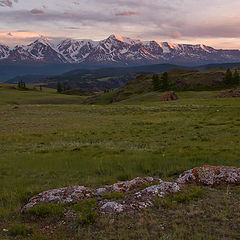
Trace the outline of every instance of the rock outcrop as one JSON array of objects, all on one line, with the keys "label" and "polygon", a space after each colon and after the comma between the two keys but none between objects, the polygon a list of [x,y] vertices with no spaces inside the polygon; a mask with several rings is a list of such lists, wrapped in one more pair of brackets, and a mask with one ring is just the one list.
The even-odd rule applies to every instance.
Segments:
[{"label": "rock outcrop", "polygon": [[174,91],[170,91],[170,92],[164,94],[160,99],[160,101],[173,101],[178,100],[178,97]]},{"label": "rock outcrop", "polygon": [[95,197],[100,197],[107,193],[112,192],[122,192],[126,193],[130,191],[139,189],[142,185],[147,184],[152,184],[156,182],[162,182],[162,180],[158,178],[146,177],[142,178],[138,177],[130,181],[119,182],[112,185],[107,185],[97,189],[90,189],[83,186],[74,186],[56,189],[45,191],[35,196],[30,199],[28,204],[23,207],[22,212],[27,212],[28,209],[33,207],[42,203],[76,203],[88,198]]},{"label": "rock outcrop", "polygon": [[113,202],[106,202],[106,200],[101,201],[100,204],[101,205],[100,210],[101,213],[110,214],[121,212],[126,211],[124,212],[129,212],[153,206],[153,198],[156,196],[160,197],[164,197],[166,195],[175,193],[179,191],[180,191],[180,186],[176,183],[168,182],[164,182],[162,180],[160,184],[151,186],[139,191],[126,196],[126,199]]},{"label": "rock outcrop", "polygon": [[68,187],[56,189],[45,191],[35,196],[30,199],[28,204],[25,205],[22,209],[22,213],[26,213],[28,209],[33,207],[42,203],[76,203],[88,198],[90,198],[93,194],[93,190],[90,189],[83,186],[70,186],[72,187]]},{"label": "rock outcrop", "polygon": [[211,186],[216,185],[218,185],[222,183],[231,184],[240,184],[240,168],[231,167],[223,166],[210,166],[206,165],[206,166],[195,168],[192,169],[187,171],[180,175],[176,182],[179,184],[198,184]]},{"label": "rock outcrop", "polygon": [[157,178],[150,177],[146,177],[142,178],[138,177],[130,181],[125,181],[116,183],[112,185],[107,185],[101,188],[96,189],[94,192],[96,195],[100,195],[104,194],[108,192],[127,192],[138,189],[140,187],[145,184],[151,184],[155,182],[157,182],[161,183],[162,181],[161,179]]},{"label": "rock outcrop", "polygon": [[222,98],[227,98],[236,97],[240,97],[240,89],[231,89],[233,90],[229,89],[231,90],[225,90],[220,93],[217,97]]},{"label": "rock outcrop", "polygon": [[[179,177],[175,182],[165,182],[158,178],[148,177],[142,178],[138,177],[130,181],[119,182],[112,185],[107,185],[97,189],[92,189],[82,186],[77,186],[55,189],[43,192],[31,198],[28,203],[22,209],[22,213],[26,213],[28,209],[43,203],[77,203],[90,198],[95,198],[98,202],[98,211],[104,214],[111,214],[123,212],[129,212],[153,206],[153,200],[154,196],[163,197],[167,195],[176,193],[189,184],[197,184],[211,186],[219,185],[223,183],[228,184],[240,184],[240,168],[224,166],[210,166],[206,165],[206,166],[194,168],[184,172]],[[114,201],[109,201],[104,198],[104,195],[108,193],[117,193],[115,192],[123,193],[125,198]]]}]

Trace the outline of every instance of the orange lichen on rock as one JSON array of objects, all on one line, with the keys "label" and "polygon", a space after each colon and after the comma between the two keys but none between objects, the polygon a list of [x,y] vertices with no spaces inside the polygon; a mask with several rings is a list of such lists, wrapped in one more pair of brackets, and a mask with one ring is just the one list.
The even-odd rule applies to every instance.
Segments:
[{"label": "orange lichen on rock", "polygon": [[[55,189],[43,192],[31,198],[28,204],[23,207],[22,212],[25,213],[30,208],[42,203],[77,203],[89,198],[96,198],[99,203],[99,211],[103,213],[116,213],[124,211],[130,211],[149,207],[153,205],[153,197],[157,196],[160,197],[180,191],[183,188],[188,184],[197,184],[211,186],[217,185],[222,183],[231,184],[240,184],[240,168],[224,166],[212,166],[206,165],[202,167],[197,167],[187,171],[180,175],[176,182],[165,182],[158,178],[148,177],[139,177],[129,181],[118,182],[112,185],[107,185],[97,189],[90,189],[83,186],[77,186]],[[102,196],[110,192],[120,192],[126,194],[125,198],[114,202],[110,202]],[[146,188],[142,189],[143,185]]]},{"label": "orange lichen on rock", "polygon": [[205,166],[191,169],[191,170],[186,171],[182,174],[180,176],[177,181],[177,182],[181,184],[196,183],[206,185],[216,185],[221,183],[234,184],[240,184],[240,169],[235,167],[219,166],[211,166],[207,165]]}]

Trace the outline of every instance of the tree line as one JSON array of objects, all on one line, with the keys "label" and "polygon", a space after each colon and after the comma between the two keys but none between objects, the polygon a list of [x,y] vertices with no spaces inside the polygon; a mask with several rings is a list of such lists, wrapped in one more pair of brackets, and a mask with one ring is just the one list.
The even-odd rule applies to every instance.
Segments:
[{"label": "tree line", "polygon": [[224,83],[227,85],[236,85],[240,83],[240,77],[238,72],[236,68],[233,74],[232,71],[229,69],[228,68],[225,74]]},{"label": "tree line", "polygon": [[154,74],[152,78],[152,83],[154,92],[155,91],[165,91],[170,90],[170,84],[171,86],[169,79],[168,73],[166,72],[164,72],[161,76],[161,78],[158,74]]},{"label": "tree line", "polygon": [[[171,90],[172,87],[174,87],[173,83],[170,82],[168,73],[167,72],[163,72],[160,77],[159,74],[153,74],[152,79],[153,90],[156,91],[166,91]],[[232,73],[231,69],[227,69],[225,75],[224,80],[224,84],[228,86],[232,86],[240,84],[240,76],[237,69],[235,69],[233,73]]]}]

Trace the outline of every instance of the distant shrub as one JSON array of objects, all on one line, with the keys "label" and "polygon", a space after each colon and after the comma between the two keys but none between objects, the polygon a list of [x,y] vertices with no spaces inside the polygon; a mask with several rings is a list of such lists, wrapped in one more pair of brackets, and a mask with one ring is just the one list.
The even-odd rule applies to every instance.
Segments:
[{"label": "distant shrub", "polygon": [[141,89],[137,91],[136,94],[141,94],[145,92],[143,91],[145,90]]},{"label": "distant shrub", "polygon": [[20,224],[15,224],[17,225],[12,226],[9,231],[9,233],[10,235],[15,237],[18,236],[26,236],[30,234],[32,234],[33,230],[28,226]]}]

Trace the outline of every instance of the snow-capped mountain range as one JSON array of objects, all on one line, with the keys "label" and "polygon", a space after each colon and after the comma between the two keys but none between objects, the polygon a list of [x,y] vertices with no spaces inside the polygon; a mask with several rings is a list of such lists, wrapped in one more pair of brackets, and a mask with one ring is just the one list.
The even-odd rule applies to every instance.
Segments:
[{"label": "snow-capped mountain range", "polygon": [[186,65],[195,65],[211,63],[240,62],[240,50],[227,50],[215,49],[211,47],[200,44],[196,45],[184,44],[172,44],[167,42],[149,41],[144,41],[132,39],[115,35],[111,35],[107,39],[100,41],[64,39],[60,41],[56,41],[43,37],[26,46],[20,46],[10,47],[0,44],[0,62],[29,63],[65,63],[76,64],[105,66],[109,65],[113,66],[140,65],[144,64],[167,63]]}]

